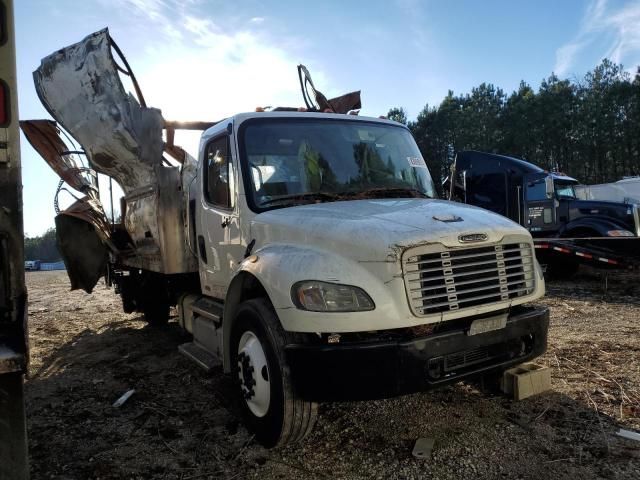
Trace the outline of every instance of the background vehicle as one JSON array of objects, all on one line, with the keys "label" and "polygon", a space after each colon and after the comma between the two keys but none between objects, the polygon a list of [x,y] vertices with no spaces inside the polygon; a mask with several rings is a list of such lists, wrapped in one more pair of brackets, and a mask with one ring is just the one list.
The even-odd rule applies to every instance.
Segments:
[{"label": "background vehicle", "polygon": [[563,174],[547,172],[532,164],[516,158],[495,154],[472,151],[464,151],[457,154],[453,177],[455,181],[453,185],[449,184],[451,198],[487,209],[512,219],[528,229],[535,239],[539,259],[557,272],[566,275],[574,273],[579,263],[586,262],[603,266],[628,266],[638,261],[640,254],[640,207],[635,204],[579,199],[575,192],[578,181]]},{"label": "background vehicle", "polygon": [[28,271],[33,271],[40,270],[41,268],[41,261],[39,260],[28,260],[24,262],[24,269]]},{"label": "background vehicle", "polygon": [[[246,423],[267,447],[301,440],[315,425],[318,400],[379,398],[428,389],[466,378],[499,375],[504,369],[542,354],[546,348],[548,308],[527,305],[544,295],[544,281],[535,257],[530,233],[514,222],[484,210],[436,199],[431,176],[407,127],[392,121],[343,114],[360,106],[357,92],[329,100],[316,91],[305,67],[298,68],[308,111],[288,108],[235,115],[219,122],[179,124],[163,120],[159,110],[147,107],[134,80],[140,104],[123,90],[111,52],[114,44],[105,30],[48,57],[34,74],[37,91],[49,113],[82,145],[91,169],[110,176],[123,187],[122,224],[108,223],[89,170],[58,135],[57,124],[46,120],[22,122],[26,136],[55,170],[85,196],[56,218],[60,247],[73,287],[90,291],[103,273],[121,295],[125,311],[141,311],[152,325],[167,322],[171,305],[178,306],[179,322],[194,338],[180,350],[207,370],[219,364],[236,378]],[[204,128],[197,162],[173,143],[174,130],[179,127]],[[104,82],[85,81],[99,76]]]},{"label": "background vehicle", "polygon": [[586,200],[598,200],[609,201],[632,204],[640,204],[640,177],[629,177],[615,182],[603,184],[591,185],[577,185],[575,189],[577,197]]},{"label": "background vehicle", "polygon": [[26,371],[28,352],[26,336],[27,298],[24,281],[21,176],[15,56],[15,38],[12,0],[0,0],[0,479],[24,479],[28,477],[27,446],[23,391],[23,375]]}]

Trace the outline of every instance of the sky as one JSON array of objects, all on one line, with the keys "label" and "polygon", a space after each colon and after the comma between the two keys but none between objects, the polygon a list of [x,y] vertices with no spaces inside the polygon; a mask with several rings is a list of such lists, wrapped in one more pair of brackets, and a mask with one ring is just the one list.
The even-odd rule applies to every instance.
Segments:
[{"label": "sky", "polygon": [[[450,89],[460,94],[485,81],[512,92],[523,79],[535,88],[553,72],[563,78],[578,79],[606,57],[634,72],[640,63],[640,0],[542,0],[537,2],[516,0],[386,0],[305,2],[284,0],[14,0],[16,11],[17,59],[20,119],[49,118],[34,92],[32,73],[45,56],[107,26],[135,72],[148,105],[161,109],[165,120],[217,120],[261,106],[303,106],[295,65],[303,63],[310,69],[316,87],[329,97],[362,89],[363,115],[382,116],[392,107],[401,106],[413,120],[426,104],[437,106]],[[38,235],[54,225],[53,200],[58,178],[22,137],[24,224],[27,236]],[[197,153],[197,135],[176,138],[194,157]]]}]

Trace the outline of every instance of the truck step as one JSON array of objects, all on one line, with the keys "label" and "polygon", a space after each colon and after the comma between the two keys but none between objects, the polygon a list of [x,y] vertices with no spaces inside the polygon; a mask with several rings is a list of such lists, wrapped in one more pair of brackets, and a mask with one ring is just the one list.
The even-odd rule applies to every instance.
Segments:
[{"label": "truck step", "polygon": [[223,309],[223,305],[220,303],[204,297],[202,297],[196,301],[192,304],[191,309],[195,314],[199,315],[208,319],[219,325],[221,321],[222,317]]},{"label": "truck step", "polygon": [[183,355],[193,361],[207,372],[209,372],[216,368],[221,368],[222,366],[221,362],[213,355],[203,348],[192,342],[188,342],[179,346],[178,349]]}]

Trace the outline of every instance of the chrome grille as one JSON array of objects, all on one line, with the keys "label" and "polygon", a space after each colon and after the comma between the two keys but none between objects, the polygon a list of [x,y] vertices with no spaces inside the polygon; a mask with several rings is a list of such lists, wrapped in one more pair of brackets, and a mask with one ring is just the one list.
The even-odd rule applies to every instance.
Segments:
[{"label": "chrome grille", "polygon": [[529,243],[511,243],[414,255],[408,257],[403,265],[407,288],[412,309],[416,315],[425,315],[462,309],[501,301],[505,301],[530,294],[534,292],[534,272],[533,251]]}]

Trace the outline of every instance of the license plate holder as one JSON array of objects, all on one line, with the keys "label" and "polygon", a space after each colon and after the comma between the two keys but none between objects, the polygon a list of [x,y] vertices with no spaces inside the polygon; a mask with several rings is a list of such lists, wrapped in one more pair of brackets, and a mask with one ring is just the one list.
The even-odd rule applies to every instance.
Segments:
[{"label": "license plate holder", "polygon": [[467,333],[469,336],[476,335],[502,329],[506,327],[507,319],[508,314],[506,314],[496,316],[474,320],[471,324],[469,329]]}]

